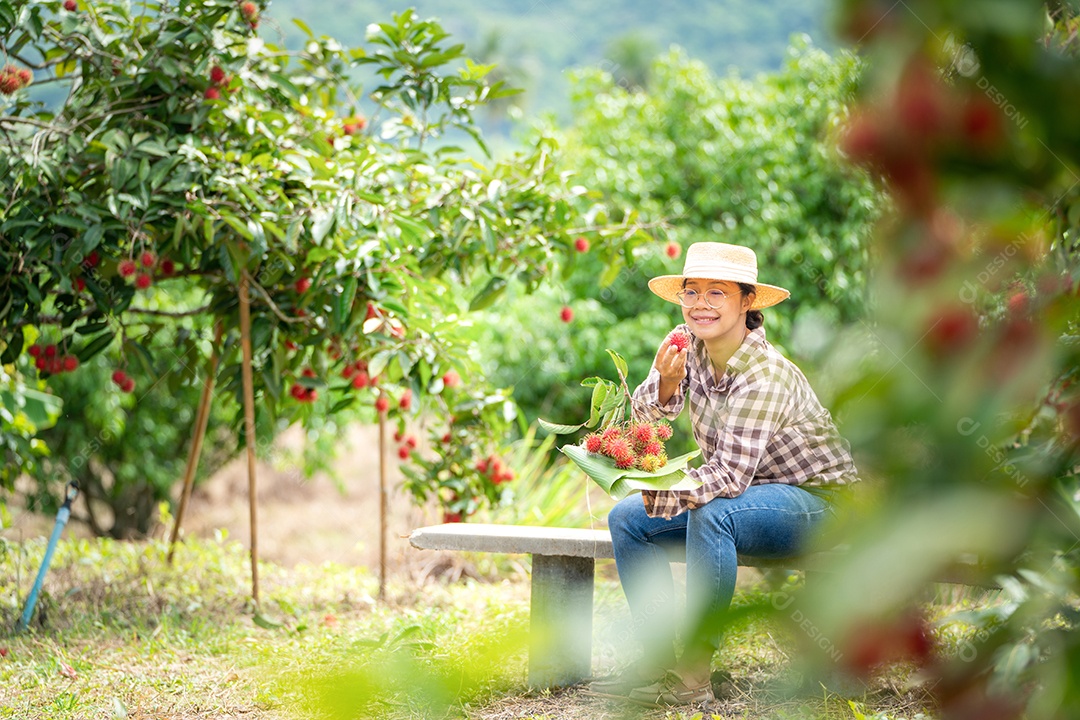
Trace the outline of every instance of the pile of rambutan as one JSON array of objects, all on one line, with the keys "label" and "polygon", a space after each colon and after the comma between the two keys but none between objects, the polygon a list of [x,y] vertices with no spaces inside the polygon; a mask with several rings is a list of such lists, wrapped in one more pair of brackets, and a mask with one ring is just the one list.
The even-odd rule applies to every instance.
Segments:
[{"label": "pile of rambutan", "polygon": [[608,427],[599,432],[591,433],[584,438],[583,445],[588,452],[605,456],[611,458],[618,469],[635,469],[647,472],[654,472],[665,466],[668,460],[664,444],[672,435],[672,428],[668,423],[629,422]]}]

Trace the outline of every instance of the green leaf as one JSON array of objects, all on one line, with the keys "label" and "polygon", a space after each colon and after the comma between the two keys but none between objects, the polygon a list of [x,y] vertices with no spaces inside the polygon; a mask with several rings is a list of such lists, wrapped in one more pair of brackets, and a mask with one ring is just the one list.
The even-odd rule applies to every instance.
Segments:
[{"label": "green leaf", "polygon": [[611,357],[619,373],[621,379],[625,381],[628,374],[628,366],[624,358],[618,353],[610,349],[605,350]]},{"label": "green leaf", "polygon": [[82,251],[84,256],[94,249],[100,243],[103,236],[103,228],[101,224],[96,224],[89,227],[82,237]]},{"label": "green leaf", "polygon": [[37,430],[43,430],[54,425],[62,410],[63,401],[60,397],[30,388],[23,387],[19,392],[22,399],[21,403],[16,401],[14,394],[6,389],[0,389],[0,405],[13,414],[21,410]]},{"label": "green leaf", "polygon": [[608,383],[600,382],[594,386],[591,400],[590,415],[589,421],[585,424],[590,428],[595,426],[601,417],[601,409],[609,393],[611,387]]},{"label": "green leaf", "polygon": [[607,457],[589,452],[581,446],[566,444],[559,449],[614,499],[618,500],[634,491],[645,490],[689,490],[700,486],[700,482],[692,480],[685,474],[685,467],[690,460],[700,454],[700,449],[669,460],[667,464],[657,472],[649,473],[639,470],[627,470],[616,468],[613,460]]},{"label": "green leaf", "polygon": [[278,629],[282,627],[282,624],[269,619],[260,612],[256,612],[253,618],[253,622],[258,626],[265,629]]},{"label": "green leaf", "polygon": [[471,301],[469,307],[470,311],[480,310],[490,306],[506,288],[507,282],[506,278],[500,276],[496,276],[491,278],[485,286]]},{"label": "green leaf", "polygon": [[109,346],[115,337],[115,332],[111,331],[106,331],[84,346],[76,351],[76,356],[80,361],[80,363],[84,363]]},{"label": "green leaf", "polygon": [[310,38],[314,37],[313,33],[307,24],[303,21],[297,18],[293,18],[292,21],[295,24]]},{"label": "green leaf", "polygon": [[356,276],[349,276],[344,280],[342,292],[337,295],[334,300],[333,313],[333,321],[335,329],[338,331],[345,329],[350,314],[357,290],[358,282]]},{"label": "green leaf", "polygon": [[573,425],[569,425],[552,423],[541,418],[538,418],[538,422],[542,428],[553,434],[569,434],[575,432],[584,426],[584,424]]}]

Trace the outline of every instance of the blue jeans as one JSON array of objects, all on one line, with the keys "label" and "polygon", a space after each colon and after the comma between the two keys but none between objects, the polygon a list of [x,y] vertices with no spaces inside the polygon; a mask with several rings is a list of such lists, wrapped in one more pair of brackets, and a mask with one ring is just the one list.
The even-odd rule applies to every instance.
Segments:
[{"label": "blue jeans", "polygon": [[631,611],[635,631],[651,660],[666,667],[674,665],[675,614],[673,604],[674,586],[667,547],[685,546],[687,595],[685,644],[687,652],[710,657],[719,645],[723,616],[730,604],[734,592],[739,554],[761,557],[784,557],[798,554],[806,540],[831,510],[830,503],[796,486],[783,484],[751,485],[742,495],[732,498],[716,498],[702,506],[668,520],[647,516],[640,493],[631,494],[613,507],[608,516],[618,574]]}]

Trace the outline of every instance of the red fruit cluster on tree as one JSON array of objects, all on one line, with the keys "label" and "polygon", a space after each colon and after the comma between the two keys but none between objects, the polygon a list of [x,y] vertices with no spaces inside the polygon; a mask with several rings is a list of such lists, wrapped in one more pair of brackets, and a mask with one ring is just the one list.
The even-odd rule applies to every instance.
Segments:
[{"label": "red fruit cluster on tree", "polygon": [[135,280],[135,286],[139,289],[147,289],[153,284],[152,276],[148,273],[143,272],[138,274]]},{"label": "red fruit cluster on tree", "polygon": [[135,387],[135,381],[122,370],[118,370],[114,371],[111,377],[112,381],[125,393],[132,393]]},{"label": "red fruit cluster on tree", "polygon": [[580,253],[584,253],[589,250],[590,246],[588,239],[580,236],[575,239],[574,244],[576,251]]},{"label": "red fruit cluster on tree", "polygon": [[35,366],[37,370],[55,375],[76,370],[79,366],[79,361],[76,356],[69,354],[61,356],[58,347],[54,344],[43,346],[35,343],[28,348],[28,354],[35,359]]},{"label": "red fruit cluster on tree", "polygon": [[560,312],[560,319],[565,323],[569,323],[573,320],[574,314],[572,309],[568,306],[564,306]]},{"label": "red fruit cluster on tree", "polygon": [[224,69],[217,65],[215,65],[210,69],[209,77],[212,85],[216,87],[221,87],[228,84],[228,76]]},{"label": "red fruit cluster on tree", "polygon": [[389,409],[390,403],[388,399],[384,395],[380,395],[375,402],[375,407],[377,412],[381,413],[385,412]]},{"label": "red fruit cluster on tree", "polygon": [[240,12],[242,17],[254,28],[258,26],[259,13],[259,9],[255,2],[247,1],[240,3]]},{"label": "red fruit cluster on tree", "polygon": [[680,351],[685,351],[689,345],[691,340],[689,335],[680,331],[678,332],[673,332],[668,338],[668,344],[675,347]]},{"label": "red fruit cluster on tree", "polygon": [[294,285],[295,289],[298,294],[304,294],[311,286],[312,282],[309,278],[301,277],[295,281]]},{"label": "red fruit cluster on tree", "polygon": [[445,388],[454,388],[459,386],[461,382],[460,374],[453,370],[449,370],[441,377]]},{"label": "red fruit cluster on tree", "polygon": [[121,261],[118,265],[118,272],[120,276],[126,278],[134,276],[137,270],[136,263],[132,260],[128,259]]},{"label": "red fruit cluster on tree", "polygon": [[351,136],[361,132],[365,129],[367,122],[365,117],[357,116],[347,120],[343,123],[342,130],[343,134],[347,136]]},{"label": "red fruit cluster on tree", "polygon": [[25,68],[19,68],[15,65],[7,64],[0,71],[0,93],[10,95],[27,86],[32,82],[33,76],[30,70]]},{"label": "red fruit cluster on tree", "polygon": [[977,316],[971,308],[964,306],[955,306],[944,310],[931,318],[923,340],[929,352],[934,356],[940,358],[951,357],[969,348],[976,338],[979,328]]},{"label": "red fruit cluster on tree", "polygon": [[952,212],[942,208],[936,208],[925,222],[919,222],[915,224],[905,252],[898,268],[900,277],[912,286],[918,286],[941,276],[948,266],[949,261],[957,257],[957,248],[961,241],[964,230],[960,219]]},{"label": "red fruit cluster on tree", "polygon": [[403,410],[407,410],[411,408],[412,400],[412,393],[411,389],[405,389],[402,394],[399,400],[399,408]]},{"label": "red fruit cluster on tree", "polygon": [[[290,395],[299,402],[304,403],[313,403],[318,397],[318,393],[317,388],[307,387],[299,383],[294,383],[290,389]],[[305,370],[305,377],[313,377],[307,376]]]},{"label": "red fruit cluster on tree", "polygon": [[681,246],[677,243],[673,241],[667,243],[665,247],[665,253],[669,258],[673,259],[678,258],[681,254]]},{"label": "red fruit cluster on tree", "polygon": [[913,610],[890,622],[865,622],[852,630],[843,652],[843,661],[850,671],[861,677],[867,677],[876,669],[890,663],[909,661],[924,667],[934,658],[934,643],[927,620]]},{"label": "red fruit cluster on tree", "polygon": [[64,9],[69,12],[74,12],[78,9],[77,0],[65,0],[63,4]]},{"label": "red fruit cluster on tree", "polygon": [[927,215],[935,206],[936,186],[934,167],[944,153],[964,152],[979,157],[998,148],[1005,138],[1001,112],[982,92],[975,89],[963,91],[947,86],[930,63],[920,58],[907,63],[892,99],[872,110],[857,111],[848,124],[840,144],[845,154],[855,162],[871,168],[882,175],[906,210],[917,215]]},{"label": "red fruit cluster on tree", "polygon": [[499,485],[505,482],[512,481],[515,477],[514,471],[507,467],[502,459],[495,454],[491,454],[477,461],[475,468],[480,474],[485,476],[495,485]]},{"label": "red fruit cluster on tree", "polygon": [[215,87],[209,87],[204,92],[204,98],[208,100],[218,100],[222,97],[219,89]]},{"label": "red fruit cluster on tree", "polygon": [[405,434],[400,431],[396,431],[394,435],[394,441],[400,443],[397,452],[399,458],[403,460],[407,460],[416,448],[418,444],[416,437],[411,434]]}]

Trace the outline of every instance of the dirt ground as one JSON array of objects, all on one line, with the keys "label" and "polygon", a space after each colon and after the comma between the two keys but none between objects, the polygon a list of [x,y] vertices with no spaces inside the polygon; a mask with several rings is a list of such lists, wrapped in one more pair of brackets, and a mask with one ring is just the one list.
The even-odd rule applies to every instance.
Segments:
[{"label": "dirt ground", "polygon": [[[282,460],[288,453],[271,451],[269,460],[257,462],[257,500],[258,546],[260,559],[289,567],[328,562],[377,568],[379,557],[379,466],[377,426],[354,425],[348,428],[334,465],[344,485],[340,489],[328,476],[319,474],[307,480],[297,468]],[[182,526],[182,537],[212,537],[220,530],[226,530],[229,539],[250,546],[247,459],[242,454],[194,489]],[[390,489],[387,541],[387,563],[392,572],[422,563],[422,553],[410,547],[405,538],[413,528],[440,521],[434,508],[419,509],[400,491],[401,477],[392,439],[388,437],[387,485]],[[13,525],[0,530],[0,536],[16,541],[49,535],[55,518],[36,515],[12,506]],[[302,430],[293,427],[279,439],[279,449],[298,450],[303,444]],[[90,537],[89,529],[75,518],[84,513],[77,507],[64,536]],[[172,527],[159,526],[155,536],[168,537]]]}]

